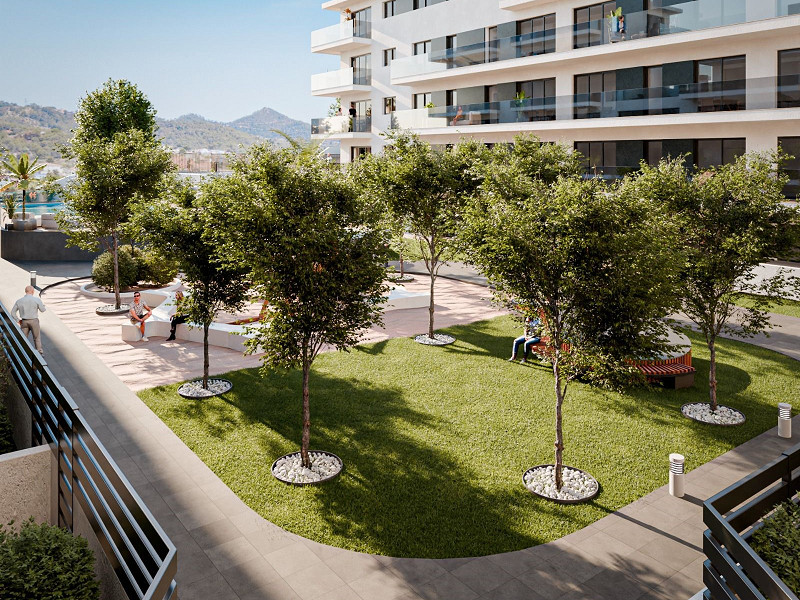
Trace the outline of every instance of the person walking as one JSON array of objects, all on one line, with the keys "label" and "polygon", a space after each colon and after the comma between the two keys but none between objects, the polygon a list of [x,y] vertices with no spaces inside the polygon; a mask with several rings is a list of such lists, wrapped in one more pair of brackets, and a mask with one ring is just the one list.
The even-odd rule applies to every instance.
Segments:
[{"label": "person walking", "polygon": [[41,341],[41,331],[38,316],[38,312],[45,312],[46,308],[40,298],[34,296],[35,288],[29,285],[25,289],[25,295],[16,301],[11,310],[12,317],[17,318],[20,328],[27,339],[29,332],[33,332],[35,348],[44,357]]}]

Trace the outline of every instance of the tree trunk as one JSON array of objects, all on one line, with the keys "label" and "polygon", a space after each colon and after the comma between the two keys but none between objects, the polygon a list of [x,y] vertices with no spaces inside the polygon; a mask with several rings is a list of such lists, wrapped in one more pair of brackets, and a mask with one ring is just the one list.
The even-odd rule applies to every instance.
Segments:
[{"label": "tree trunk", "polygon": [[204,324],[203,353],[204,351],[203,376],[203,389],[208,389],[209,363],[209,345],[208,338],[210,323],[206,322]]},{"label": "tree trunk", "polygon": [[428,334],[429,338],[434,339],[434,290],[435,278],[436,278],[434,273],[433,262],[431,262],[430,283],[430,292],[429,315],[429,323]]},{"label": "tree trunk", "polygon": [[115,299],[115,308],[120,310],[121,302],[120,291],[119,272],[118,249],[118,240],[117,233],[115,230],[112,234],[112,247],[113,267],[114,275],[113,279]]},{"label": "tree trunk", "polygon": [[[26,191],[23,187],[22,192],[22,215],[23,221],[26,220]],[[13,214],[9,217],[13,218]],[[25,230],[23,226],[23,231]]]},{"label": "tree trunk", "polygon": [[713,336],[708,343],[708,347],[710,352],[709,383],[709,397],[712,412],[717,410],[717,390],[716,367],[716,356],[715,339]]},{"label": "tree trunk", "polygon": [[301,446],[301,455],[302,465],[307,468],[311,468],[311,463],[309,455],[310,435],[310,414],[309,391],[309,384],[310,362],[307,356],[307,351],[304,347],[303,366],[303,399],[302,416],[303,424]]},{"label": "tree trunk", "polygon": [[403,254],[402,250],[397,254],[399,254],[400,272],[400,278],[402,279],[404,276],[404,261]]},{"label": "tree trunk", "polygon": [[562,419],[562,407],[564,396],[561,387],[560,369],[557,357],[553,364],[556,400],[556,428],[555,451],[555,481],[556,489],[560,491],[563,485],[562,473],[563,463],[563,450],[564,446],[563,442]]}]

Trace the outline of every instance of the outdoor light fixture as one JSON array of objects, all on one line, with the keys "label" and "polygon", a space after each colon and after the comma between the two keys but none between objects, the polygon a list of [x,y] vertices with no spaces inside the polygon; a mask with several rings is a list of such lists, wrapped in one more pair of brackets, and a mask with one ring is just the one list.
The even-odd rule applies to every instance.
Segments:
[{"label": "outdoor light fixture", "polygon": [[37,272],[35,271],[30,271],[30,285],[35,288],[37,288]]},{"label": "outdoor light fixture", "polygon": [[669,476],[669,494],[679,498],[684,496],[684,468],[685,458],[683,455],[676,453],[671,453],[669,456],[670,463]]},{"label": "outdoor light fixture", "polygon": [[778,403],[778,409],[779,413],[778,420],[778,436],[782,438],[792,438],[791,405],[787,403]]}]

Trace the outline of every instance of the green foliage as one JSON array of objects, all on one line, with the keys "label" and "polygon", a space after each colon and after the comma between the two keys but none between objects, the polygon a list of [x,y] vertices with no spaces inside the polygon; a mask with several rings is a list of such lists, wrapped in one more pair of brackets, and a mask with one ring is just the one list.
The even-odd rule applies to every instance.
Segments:
[{"label": "green foliage", "polygon": [[[800,283],[780,273],[757,284],[750,281],[756,267],[777,254],[787,251],[796,239],[800,219],[797,210],[783,205],[784,197],[782,193],[787,178],[777,169],[783,159],[779,153],[751,153],[737,158],[735,162],[692,174],[686,170],[683,159],[661,161],[656,167],[641,164],[641,172],[625,178],[621,192],[630,197],[645,197],[664,204],[673,215],[681,230],[680,236],[687,259],[680,271],[682,311],[701,329],[712,353],[709,391],[712,407],[716,408],[716,386],[714,344],[721,333],[749,338],[771,327],[766,307],[791,285]],[[737,302],[740,292],[757,294],[749,307],[738,307]]]},{"label": "green foliage", "polygon": [[17,450],[16,449],[13,439],[13,429],[1,397],[0,398],[0,455]]},{"label": "green foliage", "polygon": [[341,98],[337,97],[329,106],[327,116],[332,117],[340,114],[341,108]]},{"label": "green foliage", "polygon": [[46,524],[36,524],[31,517],[17,532],[10,526],[0,528],[0,589],[4,600],[98,600],[100,596],[98,583],[94,574],[94,557],[85,539],[71,534],[63,529]]},{"label": "green foliage", "polygon": [[153,248],[149,248],[142,251],[135,252],[135,259],[138,267],[137,274],[137,278],[139,282],[145,282],[159,287],[166,285],[174,280],[178,273],[178,266],[176,261],[166,256],[162,253]]},{"label": "green foliage", "polygon": [[42,164],[38,165],[38,158],[34,158],[32,162],[26,152],[17,157],[9,154],[0,166],[6,172],[6,176],[10,181],[5,185],[0,188],[0,192],[4,192],[10,189],[18,189],[22,191],[22,213],[23,219],[26,218],[26,197],[30,189],[32,191],[31,185],[35,182],[33,177],[36,173],[44,169],[46,165]]},{"label": "green foliage", "polygon": [[[178,383],[140,392],[140,397],[246,504],[274,524],[316,542],[373,554],[422,558],[472,557],[524,549],[575,532],[663,486],[666,481],[665,448],[682,448],[688,472],[775,426],[776,402],[800,403],[796,360],[749,344],[726,340],[720,341],[720,361],[726,375],[720,387],[732,406],[749,415],[742,426],[712,428],[681,416],[680,406],[704,400],[703,385],[677,391],[648,386],[617,393],[574,382],[565,409],[564,430],[570,444],[569,463],[588,470],[602,484],[599,497],[587,504],[564,506],[533,497],[521,483],[521,475],[528,467],[552,461],[553,374],[537,364],[520,365],[506,362],[512,339],[519,335],[520,325],[510,316],[446,329],[458,342],[437,353],[404,337],[360,346],[348,353],[322,353],[315,362],[310,377],[317,403],[313,415],[316,448],[334,450],[347,465],[340,478],[324,486],[299,490],[276,481],[268,469],[275,457],[295,450],[302,426],[298,418],[297,391],[303,377],[299,370],[260,377],[256,368],[225,374],[234,384],[232,393],[189,405],[174,393]],[[690,333],[698,378],[707,376],[709,354],[701,337]]]},{"label": "green foliage", "polygon": [[750,543],[753,549],[783,581],[792,591],[796,595],[800,595],[800,507],[791,501],[787,501],[778,506],[772,515],[764,519],[763,526],[754,532]]},{"label": "green foliage", "polygon": [[[248,294],[248,285],[245,268],[238,263],[218,260],[219,251],[217,238],[210,234],[216,225],[205,219],[204,203],[189,184],[173,181],[165,197],[155,202],[137,204],[134,220],[135,225],[141,230],[143,239],[148,248],[145,255],[167,257],[163,264],[174,265],[184,273],[183,282],[190,292],[182,301],[179,308],[180,312],[188,316],[190,322],[201,323],[204,327],[204,387],[207,387],[209,364],[207,330],[219,310],[234,311],[241,309]],[[201,193],[212,195],[216,189],[212,184],[205,184]]]},{"label": "green foliage", "polygon": [[[139,274],[140,266],[128,247],[121,247],[118,253],[119,269],[119,285],[122,290],[135,286],[139,280]],[[92,269],[92,279],[95,284],[105,290],[109,291],[114,289],[114,274],[113,253],[108,250],[97,257],[94,261]]]},{"label": "green foliage", "polygon": [[15,194],[11,193],[3,194],[3,206],[10,220],[16,212],[16,199]]}]

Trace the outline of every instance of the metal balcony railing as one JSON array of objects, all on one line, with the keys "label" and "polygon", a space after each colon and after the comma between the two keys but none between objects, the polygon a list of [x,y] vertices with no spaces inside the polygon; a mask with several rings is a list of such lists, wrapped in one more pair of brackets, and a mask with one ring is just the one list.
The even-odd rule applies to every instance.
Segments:
[{"label": "metal balcony railing", "polygon": [[31,410],[34,445],[49,444],[56,456],[58,468],[57,503],[58,525],[72,531],[74,510],[77,502],[88,520],[120,582],[130,600],[169,600],[176,592],[177,551],[175,547],[87,423],[67,391],[60,385],[45,362],[22,333],[4,305],[0,302],[0,348],[8,358],[12,377]]}]

